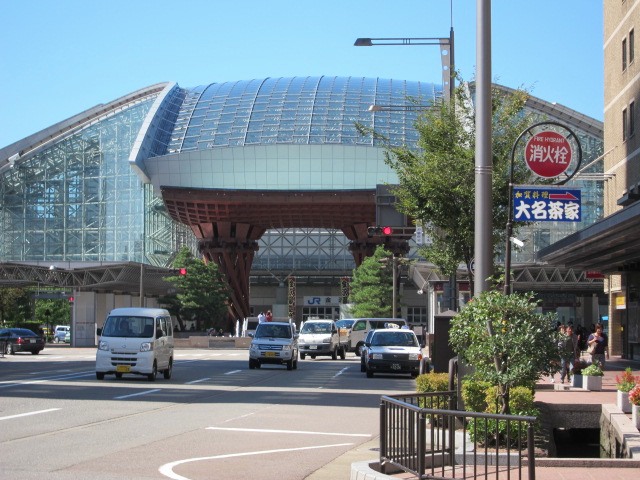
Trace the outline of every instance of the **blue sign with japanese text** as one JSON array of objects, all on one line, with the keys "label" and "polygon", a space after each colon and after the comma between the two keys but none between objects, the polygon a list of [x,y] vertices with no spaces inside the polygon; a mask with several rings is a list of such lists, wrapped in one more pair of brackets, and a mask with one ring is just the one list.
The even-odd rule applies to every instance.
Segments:
[{"label": "blue sign with japanese text", "polygon": [[513,191],[513,221],[528,222],[546,221],[581,222],[581,189],[572,189],[556,186],[535,187],[521,186],[514,186]]}]

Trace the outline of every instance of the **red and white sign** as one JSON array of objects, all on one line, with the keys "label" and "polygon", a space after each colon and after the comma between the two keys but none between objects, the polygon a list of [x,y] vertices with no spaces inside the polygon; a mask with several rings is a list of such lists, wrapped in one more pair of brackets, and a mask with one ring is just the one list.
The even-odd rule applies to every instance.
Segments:
[{"label": "red and white sign", "polygon": [[571,162],[572,154],[571,147],[567,139],[562,135],[553,131],[543,131],[530,138],[526,145],[524,154],[526,163],[531,171],[538,176],[546,178],[554,178],[566,171]]}]

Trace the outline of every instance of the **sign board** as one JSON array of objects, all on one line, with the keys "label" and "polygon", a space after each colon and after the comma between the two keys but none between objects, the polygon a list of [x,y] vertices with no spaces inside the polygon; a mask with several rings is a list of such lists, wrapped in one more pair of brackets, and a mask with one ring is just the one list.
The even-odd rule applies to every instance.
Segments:
[{"label": "sign board", "polygon": [[340,304],[341,297],[337,296],[303,296],[303,306],[339,306]]},{"label": "sign board", "polygon": [[513,208],[512,212],[514,221],[525,222],[551,221],[568,222],[581,222],[581,189],[571,189],[559,186],[546,186],[542,187],[524,186],[514,186],[513,191],[513,196],[512,200]]},{"label": "sign board", "polygon": [[566,171],[571,162],[572,154],[571,146],[566,138],[562,135],[554,131],[543,131],[530,138],[526,144],[524,154],[526,163],[531,171],[538,176],[546,178],[554,178]]},{"label": "sign board", "polygon": [[605,277],[605,275],[600,272],[596,271],[585,271],[585,278],[590,279],[604,279]]}]

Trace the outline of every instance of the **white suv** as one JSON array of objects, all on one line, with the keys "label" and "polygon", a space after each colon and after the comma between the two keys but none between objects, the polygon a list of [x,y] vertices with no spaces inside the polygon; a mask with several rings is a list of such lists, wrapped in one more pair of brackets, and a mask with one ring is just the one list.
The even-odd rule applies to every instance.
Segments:
[{"label": "white suv", "polygon": [[263,322],[258,325],[252,340],[249,352],[249,369],[260,368],[262,364],[269,364],[286,365],[288,370],[297,369],[298,363],[298,335],[295,331],[295,325],[291,323],[281,322]]}]

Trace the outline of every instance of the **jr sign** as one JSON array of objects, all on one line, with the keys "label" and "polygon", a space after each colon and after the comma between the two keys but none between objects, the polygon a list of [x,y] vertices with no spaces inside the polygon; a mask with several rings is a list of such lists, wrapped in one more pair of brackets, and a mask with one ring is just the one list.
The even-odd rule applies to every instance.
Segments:
[{"label": "jr sign", "polygon": [[556,132],[547,130],[539,133],[531,137],[526,144],[524,153],[526,162],[530,170],[535,174],[541,177],[548,178],[554,178],[566,171],[570,164],[572,155],[571,151],[571,147],[567,139],[562,135]]}]

